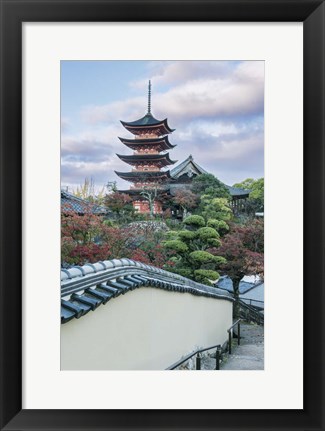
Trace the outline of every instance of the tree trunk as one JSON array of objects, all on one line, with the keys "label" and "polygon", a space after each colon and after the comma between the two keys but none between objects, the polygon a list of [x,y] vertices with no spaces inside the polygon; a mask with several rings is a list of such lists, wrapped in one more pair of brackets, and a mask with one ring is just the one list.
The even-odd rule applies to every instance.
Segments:
[{"label": "tree trunk", "polygon": [[154,201],[153,199],[149,199],[150,216],[150,218],[154,218]]},{"label": "tree trunk", "polygon": [[233,307],[233,317],[235,318],[239,318],[239,302],[238,304],[239,296],[239,289],[240,279],[234,278],[233,280],[232,278],[233,286],[233,293],[235,301]]}]

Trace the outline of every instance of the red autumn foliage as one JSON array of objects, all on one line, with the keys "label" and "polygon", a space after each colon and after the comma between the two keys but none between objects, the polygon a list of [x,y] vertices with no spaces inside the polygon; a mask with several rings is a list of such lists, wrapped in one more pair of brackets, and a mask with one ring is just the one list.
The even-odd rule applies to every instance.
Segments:
[{"label": "red autumn foliage", "polygon": [[134,260],[150,265],[160,268],[163,268],[166,264],[170,267],[174,266],[174,262],[168,260],[170,253],[167,256],[167,253],[161,245],[158,245],[152,248],[150,247],[145,247],[145,249],[138,248],[132,251],[129,257]]},{"label": "red autumn foliage", "polygon": [[127,232],[124,230],[108,226],[104,222],[103,217],[95,215],[90,212],[80,215],[71,211],[67,216],[67,213],[61,216],[61,258],[63,263],[71,265],[81,265],[87,262],[93,263],[100,260],[122,257],[123,251],[125,247],[125,243],[128,236]]},{"label": "red autumn foliage", "polygon": [[118,213],[122,210],[123,210],[126,205],[131,204],[132,200],[132,198],[128,195],[124,193],[115,192],[110,194],[105,197],[105,204],[113,211]]},{"label": "red autumn foliage", "polygon": [[159,243],[159,238],[155,238],[156,233],[151,226],[141,230],[141,241],[139,242],[140,234],[138,229],[131,225],[128,227],[113,227],[106,225],[103,217],[98,216],[88,212],[83,215],[79,215],[71,211],[61,216],[61,260],[64,265],[82,265],[88,262],[93,263],[102,260],[117,258],[130,258],[148,264],[162,268],[166,264],[172,265],[173,263],[167,260],[169,255]]},{"label": "red autumn foliage", "polygon": [[222,240],[222,244],[218,249],[218,254],[226,258],[227,262],[221,266],[222,272],[226,274],[232,279],[235,295],[238,295],[239,283],[242,278],[246,275],[258,275],[263,277],[264,273],[264,222],[257,220],[255,220],[249,224],[243,225],[231,225],[230,231]]},{"label": "red autumn foliage", "polygon": [[185,210],[187,210],[193,208],[197,206],[199,200],[198,195],[195,194],[190,190],[183,189],[185,190],[177,190],[173,199],[174,202]]}]

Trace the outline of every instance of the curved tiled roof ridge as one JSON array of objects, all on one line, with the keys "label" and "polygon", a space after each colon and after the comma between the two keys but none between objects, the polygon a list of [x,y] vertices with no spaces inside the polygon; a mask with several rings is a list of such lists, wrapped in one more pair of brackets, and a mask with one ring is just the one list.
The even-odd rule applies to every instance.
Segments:
[{"label": "curved tiled roof ridge", "polygon": [[91,212],[93,214],[107,214],[110,212],[108,208],[102,206],[96,203],[90,202],[67,191],[61,190],[61,209],[64,212],[68,212],[73,211],[80,214],[83,214],[87,212]]},{"label": "curved tiled roof ridge", "polygon": [[82,266],[76,266],[69,269],[61,269],[61,323],[65,323],[74,318],[80,318],[92,310],[93,312],[100,304],[105,304],[111,299],[134,289],[145,286],[184,293],[189,293],[194,295],[226,300],[233,301],[231,294],[221,289],[201,284],[177,274],[149,265],[129,259],[124,258],[102,261],[92,264],[88,263]]}]

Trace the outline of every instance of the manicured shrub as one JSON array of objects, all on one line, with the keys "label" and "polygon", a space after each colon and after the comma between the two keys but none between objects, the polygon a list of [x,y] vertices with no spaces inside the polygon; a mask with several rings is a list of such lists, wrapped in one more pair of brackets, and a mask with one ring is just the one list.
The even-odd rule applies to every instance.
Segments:
[{"label": "manicured shrub", "polygon": [[220,233],[222,234],[227,232],[229,231],[229,227],[227,223],[224,220],[210,219],[207,222],[207,226],[215,229]]},{"label": "manicured shrub", "polygon": [[187,230],[182,230],[177,233],[179,238],[182,240],[192,240],[196,238],[197,234],[196,232]]},{"label": "manicured shrub", "polygon": [[198,215],[190,215],[192,216],[188,216],[184,221],[185,224],[193,226],[205,226],[205,221],[203,217]]},{"label": "manicured shrub", "polygon": [[196,281],[204,282],[208,281],[212,281],[215,282],[220,276],[218,272],[213,270],[201,269],[194,271]]},{"label": "manicured shrub", "polygon": [[208,239],[207,240],[208,244],[213,247],[219,247],[221,245],[221,241],[219,239],[215,238],[210,238]]},{"label": "manicured shrub", "polygon": [[218,232],[214,229],[210,227],[203,227],[199,229],[196,231],[198,237],[203,240],[207,240],[211,238],[219,238],[219,236]]},{"label": "manicured shrub", "polygon": [[168,240],[170,241],[165,241],[164,244],[165,248],[172,250],[179,253],[184,253],[188,251],[188,247],[186,244],[179,240]]},{"label": "manicured shrub", "polygon": [[221,256],[214,256],[215,260],[214,258],[215,263],[219,265],[223,265],[227,263],[227,259]]},{"label": "manicured shrub", "polygon": [[192,261],[197,264],[203,264],[208,263],[215,262],[215,258],[217,257],[205,251],[194,251],[190,253],[189,256]]},{"label": "manicured shrub", "polygon": [[193,276],[193,271],[191,269],[187,268],[181,268],[176,267],[172,268],[167,268],[165,269],[171,272],[176,273],[184,277],[188,278],[192,278]]}]

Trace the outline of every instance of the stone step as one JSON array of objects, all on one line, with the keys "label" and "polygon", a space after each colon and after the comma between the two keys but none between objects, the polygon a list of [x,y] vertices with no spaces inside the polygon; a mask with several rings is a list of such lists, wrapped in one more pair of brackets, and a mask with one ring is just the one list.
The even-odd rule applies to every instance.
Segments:
[{"label": "stone step", "polygon": [[[232,353],[230,356],[227,352],[222,354],[222,360],[220,364],[220,370],[264,370],[264,327],[253,324],[245,324],[241,324],[241,332],[240,345],[238,345],[238,339],[233,337],[232,346]],[[215,352],[211,352],[202,356],[201,365],[201,370],[214,370],[216,365],[215,358]]]}]

